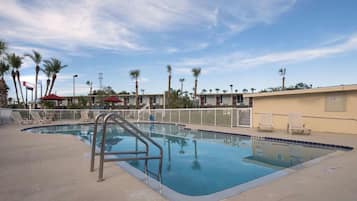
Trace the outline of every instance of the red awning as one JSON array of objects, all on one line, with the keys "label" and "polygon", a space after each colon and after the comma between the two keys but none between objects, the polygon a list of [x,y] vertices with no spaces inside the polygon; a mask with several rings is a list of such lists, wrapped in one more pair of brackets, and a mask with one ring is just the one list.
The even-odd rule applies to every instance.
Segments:
[{"label": "red awning", "polygon": [[105,98],[104,97],[104,102],[117,103],[118,103],[123,101],[118,98],[119,97],[114,96],[110,96]]},{"label": "red awning", "polygon": [[45,100],[55,100],[59,101],[60,100],[64,100],[64,98],[56,95],[55,94],[51,94],[46,96],[45,96],[40,99]]}]

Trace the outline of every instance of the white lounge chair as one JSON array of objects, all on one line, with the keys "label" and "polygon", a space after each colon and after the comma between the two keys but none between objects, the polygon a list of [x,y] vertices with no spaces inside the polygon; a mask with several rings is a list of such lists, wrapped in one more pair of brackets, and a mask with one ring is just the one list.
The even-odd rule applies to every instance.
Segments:
[{"label": "white lounge chair", "polygon": [[1,125],[5,124],[9,122],[10,119],[11,121],[11,116],[12,110],[10,109],[0,109],[0,125]]},{"label": "white lounge chair", "polygon": [[89,122],[90,120],[89,115],[89,111],[87,110],[81,110],[81,114],[80,121],[85,122]]},{"label": "white lounge chair", "polygon": [[21,125],[28,125],[33,123],[33,121],[28,119],[23,119],[20,113],[15,111],[14,110],[11,114],[11,118],[18,124]]},{"label": "white lounge chair", "polygon": [[272,132],[273,130],[272,113],[263,113],[262,115],[261,113],[260,121],[258,126],[258,130],[261,131],[263,131]]},{"label": "white lounge chair", "polygon": [[287,130],[288,128],[288,133],[295,134],[302,134],[307,135],[311,134],[311,130],[306,128],[305,129],[305,124],[303,124],[302,118],[301,114],[297,113],[289,113],[288,116],[288,123]]},{"label": "white lounge chair", "polygon": [[42,118],[38,112],[36,111],[31,111],[30,114],[31,116],[34,121],[34,123],[44,124],[48,124],[52,122],[50,119]]}]

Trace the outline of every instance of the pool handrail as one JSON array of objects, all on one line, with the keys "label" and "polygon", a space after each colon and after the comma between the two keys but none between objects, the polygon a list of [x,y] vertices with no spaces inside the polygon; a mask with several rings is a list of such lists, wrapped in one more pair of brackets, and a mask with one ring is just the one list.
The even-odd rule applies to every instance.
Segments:
[{"label": "pool handrail", "polygon": [[100,113],[95,117],[95,121],[93,133],[92,139],[91,150],[91,155],[90,168],[90,172],[93,172],[94,170],[95,157],[96,153],[95,155],[96,145],[96,140],[98,125],[100,118],[104,118],[105,114],[106,116],[107,114],[105,111],[104,113]]},{"label": "pool handrail", "polygon": [[[161,193],[162,175],[162,168],[163,150],[161,146],[149,137],[144,133],[122,117],[116,113],[108,113],[104,118],[103,128],[101,141],[100,154],[99,169],[98,182],[103,181],[104,162],[127,161],[138,160],[145,160],[145,165],[144,172],[146,176],[148,176],[147,161],[153,159],[159,160],[159,167],[158,171],[157,178],[160,184],[160,191]],[[122,128],[129,133],[145,144],[146,148],[146,152],[140,151],[132,153],[144,153],[147,155],[144,157],[138,157],[116,158],[104,158],[104,155],[110,154],[112,153],[105,153],[105,143],[107,124],[109,120],[111,120]],[[157,147],[160,151],[160,156],[149,156],[149,150],[148,145],[148,141]],[[115,152],[116,156],[118,152]],[[119,119],[120,121],[116,120]]]},{"label": "pool handrail", "polygon": [[[96,139],[98,127],[98,125],[100,118],[105,118],[106,115],[108,115],[108,113],[101,113],[96,116],[95,121],[94,129],[93,133],[91,149],[91,157],[90,168],[90,172],[93,172],[94,170],[95,157],[96,155],[100,155],[100,153],[96,153]],[[149,146],[147,142],[144,140],[143,140],[138,136],[134,134],[133,134],[136,138],[138,140],[142,142],[145,146],[145,151],[138,151],[137,149],[134,151],[115,152],[105,152],[104,155],[116,155],[125,154],[123,155],[130,154],[144,154],[148,155],[148,150],[149,150],[148,146]],[[147,162],[145,162],[145,173],[147,170]]]}]

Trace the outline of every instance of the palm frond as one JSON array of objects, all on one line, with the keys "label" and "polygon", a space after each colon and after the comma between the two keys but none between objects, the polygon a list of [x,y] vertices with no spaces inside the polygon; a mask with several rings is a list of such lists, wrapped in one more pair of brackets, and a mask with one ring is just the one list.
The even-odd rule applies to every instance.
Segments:
[{"label": "palm frond", "polygon": [[9,71],[10,67],[7,63],[1,60],[0,61],[0,77],[2,77]]},{"label": "palm frond", "polygon": [[167,65],[167,71],[170,75],[171,71],[172,73],[172,69],[171,65]]},{"label": "palm frond", "polygon": [[195,78],[196,78],[200,75],[201,71],[201,68],[193,68],[192,71]]},{"label": "palm frond", "polygon": [[21,66],[23,64],[23,60],[22,62],[23,58],[19,56],[18,56],[14,53],[10,54],[6,54],[6,59],[9,65],[13,68],[18,70]]},{"label": "palm frond", "polygon": [[7,43],[4,41],[0,40],[0,55],[4,54],[7,49]]},{"label": "palm frond", "polygon": [[140,75],[140,71],[138,70],[132,70],[131,72],[130,70],[130,75],[132,79],[137,79]]},{"label": "palm frond", "polygon": [[27,53],[23,55],[26,56],[30,58],[31,58],[36,65],[39,65],[42,61],[42,55],[38,52],[35,50],[33,50],[32,53],[33,54]]}]

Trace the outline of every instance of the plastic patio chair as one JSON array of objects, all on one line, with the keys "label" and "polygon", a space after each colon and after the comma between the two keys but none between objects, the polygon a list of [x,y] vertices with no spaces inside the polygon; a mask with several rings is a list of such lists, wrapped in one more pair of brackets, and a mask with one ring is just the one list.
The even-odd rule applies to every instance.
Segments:
[{"label": "plastic patio chair", "polygon": [[89,122],[90,120],[89,115],[89,111],[87,110],[81,110],[80,121],[85,122]]},{"label": "plastic patio chair", "polygon": [[14,110],[11,114],[11,118],[18,124],[21,125],[28,125],[33,123],[33,121],[28,119],[23,119],[20,113],[15,111]]},{"label": "plastic patio chair", "polygon": [[35,111],[31,111],[30,114],[31,116],[34,121],[34,123],[47,124],[51,123],[52,121],[50,119],[42,118],[39,113],[40,112]]},{"label": "plastic patio chair", "polygon": [[272,132],[273,130],[272,113],[263,113],[262,115],[261,113],[260,121],[258,126],[258,130],[261,131],[263,131]]},{"label": "plastic patio chair", "polygon": [[289,113],[288,116],[288,123],[287,130],[288,128],[288,133],[295,134],[303,134],[307,135],[311,134],[311,129],[309,129],[305,128],[305,124],[303,123],[301,114],[297,113]]}]

